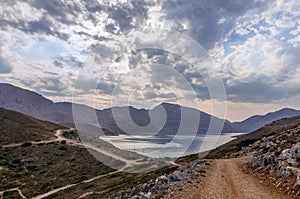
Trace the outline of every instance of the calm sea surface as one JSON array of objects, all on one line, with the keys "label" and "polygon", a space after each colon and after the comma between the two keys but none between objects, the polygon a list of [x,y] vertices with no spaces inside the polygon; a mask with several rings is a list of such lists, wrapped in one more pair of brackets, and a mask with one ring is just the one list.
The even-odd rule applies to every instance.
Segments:
[{"label": "calm sea surface", "polygon": [[129,136],[125,135],[115,136],[103,136],[99,138],[108,142],[121,149],[126,150],[132,151],[151,157],[182,157],[180,156],[206,151],[213,149],[235,138],[235,136],[240,135],[240,133],[230,133],[232,134],[214,135],[210,135],[202,136],[204,135],[190,136],[185,136],[181,135],[173,136],[175,135],[163,136]]}]

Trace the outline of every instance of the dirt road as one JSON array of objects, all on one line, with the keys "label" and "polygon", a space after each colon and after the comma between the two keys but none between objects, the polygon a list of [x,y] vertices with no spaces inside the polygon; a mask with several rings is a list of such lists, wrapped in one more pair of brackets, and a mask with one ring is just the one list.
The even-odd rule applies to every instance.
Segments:
[{"label": "dirt road", "polygon": [[243,172],[242,168],[245,163],[250,161],[249,157],[241,157],[243,158],[229,159],[220,159],[214,160],[210,170],[209,171],[203,185],[199,190],[195,191],[195,194],[190,198],[197,199],[262,199],[260,198],[269,199],[289,199],[290,196],[284,195],[269,187],[265,185],[256,178]]}]

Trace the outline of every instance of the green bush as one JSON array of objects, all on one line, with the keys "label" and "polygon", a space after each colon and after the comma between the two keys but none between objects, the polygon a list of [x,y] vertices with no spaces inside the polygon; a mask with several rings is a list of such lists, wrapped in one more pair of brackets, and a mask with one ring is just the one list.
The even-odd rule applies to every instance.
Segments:
[{"label": "green bush", "polygon": [[0,166],[7,166],[8,164],[6,160],[5,159],[1,159],[0,162]]}]

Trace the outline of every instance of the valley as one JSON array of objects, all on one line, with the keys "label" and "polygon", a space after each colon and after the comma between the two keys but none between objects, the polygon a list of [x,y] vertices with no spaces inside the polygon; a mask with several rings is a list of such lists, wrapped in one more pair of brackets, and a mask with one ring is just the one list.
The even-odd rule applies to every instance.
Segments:
[{"label": "valley", "polygon": [[[61,124],[54,124],[49,117],[41,117],[49,121],[44,121],[13,111],[0,108],[0,193],[1,199],[13,197],[42,199],[43,198],[107,198],[111,196],[122,198],[140,197],[145,198],[181,198],[189,195],[193,198],[200,198],[204,195],[214,198],[251,198],[264,197],[271,194],[273,198],[287,198],[284,191],[269,191],[274,188],[267,189],[273,183],[268,183],[261,180],[251,163],[252,150],[247,146],[265,137],[276,135],[296,127],[300,124],[299,117],[291,117],[299,113],[294,110],[286,109],[263,116],[253,117],[245,121],[247,129],[253,128],[256,118],[260,121],[259,126],[269,122],[266,126],[248,134],[243,133],[235,134],[236,138],[227,139],[226,143],[209,152],[204,152],[204,155],[198,154],[172,158],[152,158],[135,153],[139,150],[122,150],[112,141],[108,142],[99,138],[97,127],[90,124],[84,124],[90,132],[79,131],[71,127],[66,127]],[[171,119],[167,120],[166,127],[169,136],[159,133],[156,138],[162,145],[168,143],[177,127],[178,113],[181,107],[177,105],[164,103],[163,105]],[[147,124],[148,110],[138,110],[130,107],[133,118],[140,125]],[[115,129],[114,125],[101,127],[106,133],[106,138],[125,143],[121,136],[117,136],[121,129]],[[127,135],[130,145],[134,144],[134,139],[145,144],[148,138],[142,134],[138,134],[139,138]],[[213,137],[211,142],[217,144],[216,140],[231,133],[224,133],[234,125],[227,121],[221,136]],[[200,123],[199,130],[211,116],[193,109],[182,107],[194,114],[204,114],[204,123]],[[111,110],[96,111],[107,113],[99,116],[105,121],[113,116]],[[45,100],[53,106],[52,102],[34,93],[14,88],[22,92],[27,92],[41,101]],[[201,143],[194,138],[194,151],[199,151]],[[290,197],[297,195],[299,191],[289,192]],[[290,117],[274,122],[272,121],[282,117]],[[42,104],[38,103],[40,110],[44,109]],[[242,128],[242,122],[235,126]],[[6,108],[8,103],[2,103]],[[67,124],[71,124],[72,117]],[[54,113],[49,112],[43,116]],[[200,138],[204,135],[196,135]],[[246,184],[241,179],[245,180]]]}]

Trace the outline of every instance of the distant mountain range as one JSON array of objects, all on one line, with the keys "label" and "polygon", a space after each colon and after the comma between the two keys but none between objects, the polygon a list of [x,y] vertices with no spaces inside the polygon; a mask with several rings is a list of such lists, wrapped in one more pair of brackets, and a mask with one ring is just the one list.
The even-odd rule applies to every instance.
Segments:
[{"label": "distant mountain range", "polygon": [[241,122],[235,122],[231,124],[238,130],[242,132],[246,132],[247,133],[252,132],[260,128],[265,126],[265,125],[284,118],[291,118],[296,116],[300,116],[300,111],[288,108],[284,108],[277,111],[268,113],[269,114],[263,115],[256,115],[249,118]]},{"label": "distant mountain range", "polygon": [[[184,131],[194,131],[196,128],[199,135],[207,132],[211,119],[214,119],[217,125],[221,125],[224,120],[224,125],[222,133],[241,132],[247,133],[258,129],[274,121],[284,118],[288,118],[296,116],[300,116],[300,111],[287,108],[261,116],[253,116],[241,122],[232,122],[218,118],[193,108],[189,108],[174,104],[163,103],[149,110],[145,109],[137,109],[133,107],[114,107],[102,110],[94,110],[93,108],[83,105],[77,105],[75,106],[83,111],[95,111],[97,121],[90,121],[92,118],[77,118],[77,122],[85,123],[92,131],[98,132],[98,126],[93,124],[99,123],[105,134],[112,135],[124,134],[125,132],[129,132],[133,134],[142,134],[152,132],[158,132],[158,134],[175,134],[180,129]],[[72,103],[68,102],[60,102],[56,103],[34,92],[17,87],[10,84],[0,83],[0,107],[7,109],[12,110],[40,119],[69,126],[74,127],[74,123],[72,111]],[[183,129],[179,127],[182,111],[191,118],[200,116],[200,124],[195,128],[195,124],[185,125]],[[167,116],[166,121],[162,129],[151,123],[150,115],[159,116],[161,108],[164,108]],[[128,109],[132,120],[139,126],[144,128],[135,128],[130,121],[126,112]],[[115,118],[122,123],[122,131],[119,127],[115,120]],[[127,130],[124,132],[124,128]]]}]

